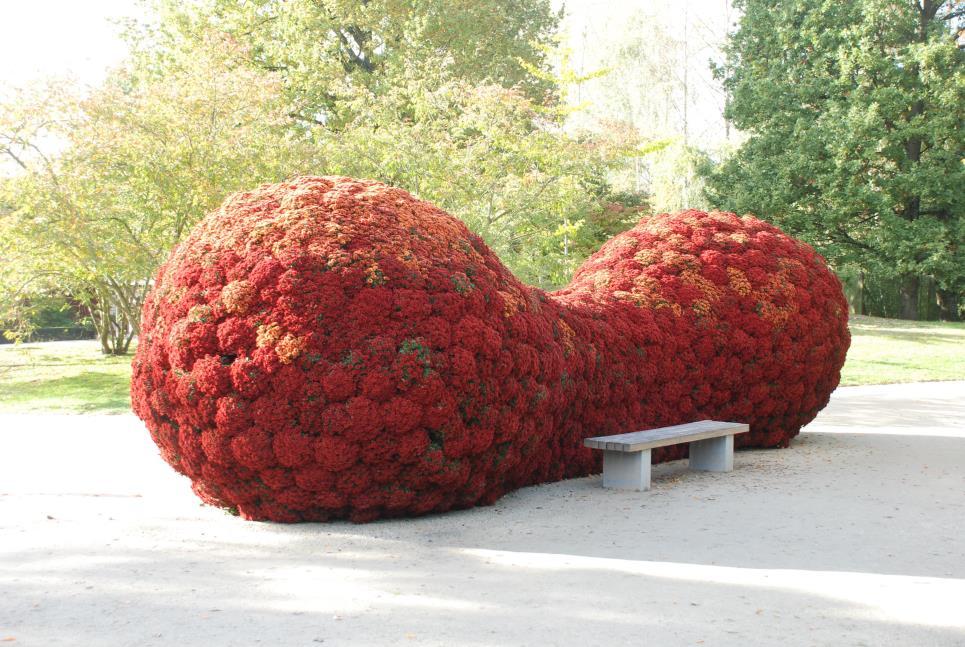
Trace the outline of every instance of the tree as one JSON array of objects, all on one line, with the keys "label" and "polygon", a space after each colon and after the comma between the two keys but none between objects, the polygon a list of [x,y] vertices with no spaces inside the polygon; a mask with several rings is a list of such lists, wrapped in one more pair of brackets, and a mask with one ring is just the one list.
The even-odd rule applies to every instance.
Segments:
[{"label": "tree", "polygon": [[290,116],[305,126],[325,126],[335,130],[351,119],[350,103],[358,87],[379,95],[387,81],[404,76],[410,63],[434,60],[444,65],[446,74],[474,85],[494,84],[520,91],[541,104],[552,98],[553,85],[531,74],[528,68],[549,69],[546,52],[560,18],[549,0],[532,0],[522,3],[511,0],[419,0],[256,0],[248,3],[235,0],[206,0],[188,5],[174,0],[159,0],[160,20],[155,26],[142,25],[132,29],[132,42],[145,44],[152,54],[193,47],[213,31],[223,33],[239,45],[238,60],[254,68],[278,74],[290,103]]},{"label": "tree", "polygon": [[965,10],[957,0],[862,0],[858,2],[826,2],[819,0],[743,0],[735,5],[744,11],[738,30],[730,37],[725,65],[718,71],[730,95],[727,117],[751,136],[738,152],[711,173],[709,195],[711,201],[726,208],[756,213],[813,243],[839,267],[853,266],[900,279],[901,316],[917,319],[920,278],[934,278],[944,318],[956,318],[965,280],[965,227],[961,221],[965,198],[965,174],[961,161],[965,145],[961,107],[965,101],[965,54],[956,42]]},{"label": "tree", "polygon": [[566,114],[562,97],[567,85],[581,79],[552,71],[552,58],[560,53],[552,39],[558,18],[547,2],[411,2],[376,0],[361,3],[296,1],[244,3],[216,0],[187,8],[169,2],[157,25],[138,27],[131,32],[144,34],[137,55],[149,67],[164,70],[168,55],[205,49],[204,34],[214,30],[238,46],[235,62],[253,72],[275,74],[281,81],[293,132],[304,134],[318,151],[317,173],[373,178],[406,189],[445,208],[485,238],[518,274],[546,288],[566,283],[573,268],[608,235],[628,226],[627,211],[609,205],[608,170],[622,163],[636,142],[636,134],[624,129],[618,138],[608,135],[569,134],[562,128]]},{"label": "tree", "polygon": [[228,192],[262,182],[280,180],[306,167],[307,145],[289,131],[286,107],[277,78],[226,63],[231,50],[225,43],[214,43],[193,55],[171,61],[163,76],[137,65],[118,71],[89,97],[66,83],[19,93],[2,112],[0,152],[15,163],[20,171],[0,184],[0,255],[5,259],[0,277],[0,300],[13,309],[25,296],[58,287],[85,304],[89,310],[105,353],[123,354],[138,330],[141,304],[155,269],[190,226],[218,204]]}]

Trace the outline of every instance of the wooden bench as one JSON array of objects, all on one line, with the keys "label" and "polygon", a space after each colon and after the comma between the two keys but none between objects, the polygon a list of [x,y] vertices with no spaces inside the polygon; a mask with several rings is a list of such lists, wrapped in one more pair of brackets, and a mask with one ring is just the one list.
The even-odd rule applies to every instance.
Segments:
[{"label": "wooden bench", "polygon": [[741,423],[703,420],[690,423],[622,434],[584,439],[584,446],[604,450],[603,487],[643,491],[650,490],[651,460],[651,448],[689,442],[689,468],[703,471],[728,472],[733,470],[734,434],[749,432],[749,425]]}]

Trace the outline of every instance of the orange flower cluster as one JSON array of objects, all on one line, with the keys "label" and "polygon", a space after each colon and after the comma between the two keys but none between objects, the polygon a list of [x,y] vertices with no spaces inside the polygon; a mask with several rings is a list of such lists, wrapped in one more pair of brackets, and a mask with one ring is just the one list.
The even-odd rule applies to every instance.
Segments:
[{"label": "orange flower cluster", "polygon": [[[286,522],[412,515],[490,503],[516,487],[599,472],[600,457],[582,446],[582,438],[710,418],[749,422],[753,431],[737,438],[738,446],[782,447],[824,406],[837,383],[849,341],[846,306],[839,282],[812,249],[755,218],[693,211],[652,217],[608,242],[579,269],[569,287],[551,294],[521,284],[477,236],[443,211],[404,192],[372,182],[326,177],[300,179],[232,196],[193,231],[159,271],[143,311],[142,335],[134,363],[132,400],[167,462],[189,477],[203,501],[237,510],[246,518]],[[657,461],[683,457],[685,445],[655,451]]]}]

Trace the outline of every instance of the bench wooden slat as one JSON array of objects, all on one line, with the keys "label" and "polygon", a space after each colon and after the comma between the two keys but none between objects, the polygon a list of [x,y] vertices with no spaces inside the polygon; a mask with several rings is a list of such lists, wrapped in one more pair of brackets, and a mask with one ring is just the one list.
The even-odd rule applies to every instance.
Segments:
[{"label": "bench wooden slat", "polygon": [[588,438],[584,440],[584,446],[609,451],[634,452],[664,446],[742,433],[749,431],[749,426],[743,423],[703,420],[685,424],[621,434]]}]

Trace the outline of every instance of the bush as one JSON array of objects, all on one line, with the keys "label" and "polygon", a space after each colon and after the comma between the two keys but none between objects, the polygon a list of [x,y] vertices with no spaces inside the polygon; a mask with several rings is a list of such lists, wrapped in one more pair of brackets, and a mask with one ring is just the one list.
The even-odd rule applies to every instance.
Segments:
[{"label": "bush", "polygon": [[[234,195],[190,234],[159,272],[145,306],[132,386],[133,409],[144,419],[165,460],[189,478],[202,500],[239,511],[245,518],[288,522],[419,514],[490,503],[516,487],[599,472],[600,456],[581,446],[584,437],[712,418],[750,422],[752,432],[736,438],[738,446],[783,447],[826,403],[839,378],[849,341],[846,304],[837,280],[814,250],[755,218],[693,211],[653,217],[609,241],[580,268],[569,287],[551,294],[521,284],[479,238],[453,217],[401,190],[370,182],[331,177],[305,178]],[[656,460],[680,458],[685,446],[655,451]]]},{"label": "bush", "polygon": [[59,294],[41,294],[33,295],[29,298],[17,298],[0,303],[0,312],[7,317],[0,317],[0,343],[57,341],[91,339],[95,337],[95,332],[89,317],[83,311],[83,306],[71,299]]}]

